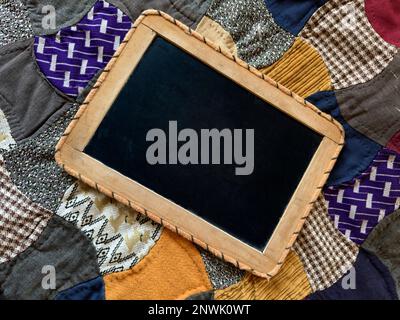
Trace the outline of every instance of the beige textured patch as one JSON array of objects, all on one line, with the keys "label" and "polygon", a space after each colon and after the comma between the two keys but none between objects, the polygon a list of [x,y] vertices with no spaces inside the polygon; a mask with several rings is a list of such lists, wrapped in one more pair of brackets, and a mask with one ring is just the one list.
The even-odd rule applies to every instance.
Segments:
[{"label": "beige textured patch", "polygon": [[231,35],[217,22],[206,16],[204,16],[195,30],[203,35],[207,38],[231,53],[237,57],[237,48]]}]

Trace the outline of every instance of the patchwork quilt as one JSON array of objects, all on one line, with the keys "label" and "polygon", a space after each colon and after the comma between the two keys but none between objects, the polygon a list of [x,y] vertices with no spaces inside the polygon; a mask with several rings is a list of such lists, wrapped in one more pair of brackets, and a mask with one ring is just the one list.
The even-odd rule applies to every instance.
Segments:
[{"label": "patchwork quilt", "polygon": [[[215,299],[219,300],[238,299],[399,299],[400,288],[400,0],[68,0],[0,0],[0,299]],[[54,163],[55,146],[83,100],[141,12],[149,8],[164,11],[303,97],[339,121],[345,129],[346,143],[333,171],[280,272],[269,281],[242,271],[222,261],[145,217],[68,176]]]}]

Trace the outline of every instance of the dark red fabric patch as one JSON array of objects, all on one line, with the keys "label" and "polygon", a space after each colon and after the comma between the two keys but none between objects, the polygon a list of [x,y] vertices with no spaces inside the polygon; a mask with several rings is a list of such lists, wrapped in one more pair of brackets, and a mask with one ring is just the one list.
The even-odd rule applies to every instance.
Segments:
[{"label": "dark red fabric patch", "polygon": [[365,0],[365,8],[367,16],[370,22],[376,31],[385,41],[398,47],[400,47],[400,0]]},{"label": "dark red fabric patch", "polygon": [[399,153],[400,153],[400,131],[399,131],[391,138],[387,145],[387,148],[391,149]]}]

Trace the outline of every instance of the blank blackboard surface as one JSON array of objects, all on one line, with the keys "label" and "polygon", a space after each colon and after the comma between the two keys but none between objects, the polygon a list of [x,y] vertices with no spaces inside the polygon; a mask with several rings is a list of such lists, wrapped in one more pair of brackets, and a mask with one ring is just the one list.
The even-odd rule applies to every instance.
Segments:
[{"label": "blank blackboard surface", "polygon": [[[156,37],[144,55],[83,152],[170,200],[258,250],[263,251],[321,141],[322,136],[283,113],[193,57],[160,37]],[[179,130],[191,128],[200,133],[200,129],[254,129],[254,172],[247,176],[235,176],[236,165],[182,165],[178,164],[150,165],[146,160],[146,150],[153,143],[146,141],[146,135],[152,128],[159,128],[168,133],[169,121],[177,121]]]}]

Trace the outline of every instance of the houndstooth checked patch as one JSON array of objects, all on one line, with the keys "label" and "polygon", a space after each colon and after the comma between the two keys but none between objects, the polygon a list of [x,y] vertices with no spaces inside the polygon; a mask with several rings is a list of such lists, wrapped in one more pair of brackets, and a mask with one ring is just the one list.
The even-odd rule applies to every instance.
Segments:
[{"label": "houndstooth checked patch", "polygon": [[132,25],[130,18],[119,9],[105,1],[101,0],[96,2],[92,8],[84,18],[76,25],[62,29],[55,35],[39,36],[35,37],[34,45],[34,49],[37,62],[41,70],[53,85],[61,91],[70,96],[77,96],[87,85],[90,80],[95,76],[97,72],[104,68],[111,58]]},{"label": "houndstooth checked patch", "polygon": [[337,89],[348,87],[355,84],[364,83],[373,78],[383,70],[384,70],[393,58],[397,51],[396,47],[385,42],[375,31],[371,25],[365,13],[364,0],[330,0],[314,14],[299,35],[319,50],[331,74],[333,87]]},{"label": "houndstooth checked patch", "polygon": [[368,169],[359,176],[347,183],[337,186],[329,187],[324,190],[324,194],[327,201],[328,211],[336,226],[340,231],[357,244],[361,244],[367,237],[373,228],[386,216],[392,213],[400,207],[400,155],[393,151],[384,147],[377,155]]},{"label": "houndstooth checked patch", "polygon": [[67,191],[57,212],[57,215],[74,224],[85,233],[87,237],[91,240],[97,251],[97,258],[101,273],[103,274],[122,271],[129,269],[139,262],[149,251],[154,245],[159,238],[162,230],[161,226],[152,221],[148,218],[116,202],[82,183],[74,183]]},{"label": "houndstooth checked patch", "polygon": [[353,243],[344,237],[334,226],[328,215],[324,197],[320,195],[304,225],[303,228],[294,245],[294,249],[302,261],[312,289],[314,291],[326,289],[339,280],[351,267],[355,261],[358,253],[358,247]]},{"label": "houndstooth checked patch", "polygon": [[0,155],[0,264],[12,259],[29,247],[36,241],[43,231],[52,215],[52,213],[42,208],[38,205],[32,202],[20,192],[11,182],[8,174],[3,167],[3,160]]}]

